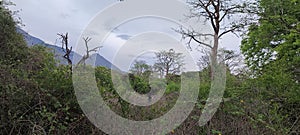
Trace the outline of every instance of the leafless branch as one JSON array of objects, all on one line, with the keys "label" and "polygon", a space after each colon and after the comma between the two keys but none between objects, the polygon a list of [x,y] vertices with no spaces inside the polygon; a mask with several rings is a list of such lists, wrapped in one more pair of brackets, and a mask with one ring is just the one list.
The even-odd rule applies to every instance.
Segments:
[{"label": "leafless branch", "polygon": [[189,38],[189,42],[188,40],[187,44],[190,45],[192,40],[198,43],[207,47],[212,48],[212,46],[211,45],[201,41],[195,37],[203,37],[212,36],[212,37],[215,35],[211,34],[206,34],[198,33],[188,30],[183,30],[183,28],[179,29],[181,30],[174,30],[177,32],[181,34],[182,34],[182,38],[185,39],[185,38]]},{"label": "leafless branch", "polygon": [[91,39],[90,37],[87,37],[83,38],[83,39],[85,43],[86,49],[86,53],[77,64],[78,65],[82,64],[83,62],[85,65],[85,61],[90,57],[90,53],[92,52],[96,52],[103,46],[96,47],[92,49],[89,49],[88,43],[92,40]]},{"label": "leafless branch", "polygon": [[72,61],[70,56],[72,51],[72,47],[73,46],[69,47],[68,40],[68,33],[64,34],[57,33],[59,34],[56,34],[60,37],[62,46],[61,45],[62,50],[66,53],[62,56],[69,62],[67,63],[71,66],[70,69],[72,72]]},{"label": "leafless branch", "polygon": [[239,28],[240,27],[234,27],[221,33],[218,37],[220,38],[224,35],[230,32],[234,32],[235,30]]}]

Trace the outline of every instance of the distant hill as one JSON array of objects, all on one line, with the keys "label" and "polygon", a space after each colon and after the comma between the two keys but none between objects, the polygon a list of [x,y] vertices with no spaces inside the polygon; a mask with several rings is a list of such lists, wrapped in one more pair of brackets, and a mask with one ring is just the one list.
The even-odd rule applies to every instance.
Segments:
[{"label": "distant hill", "polygon": [[[23,35],[23,36],[25,40],[29,47],[30,46],[36,45],[38,44],[46,47],[51,49],[53,52],[55,56],[55,59],[59,61],[61,65],[62,64],[67,64],[67,60],[63,58],[64,53],[62,48],[61,47],[49,44],[46,43],[40,39],[31,35],[22,29],[21,28],[17,28],[17,32]],[[92,63],[96,58],[95,65],[96,66],[102,66],[107,68],[116,70],[120,71],[120,69],[118,68],[102,56],[98,54],[94,54],[85,62],[89,64],[94,64]],[[74,52],[71,52],[71,58],[75,57],[77,59],[81,58],[82,56]]]},{"label": "distant hill", "polygon": [[44,45],[46,44],[41,40],[37,38],[30,35],[26,32],[20,28],[17,28],[16,31],[21,34],[22,34],[28,46],[32,46],[37,44]]}]

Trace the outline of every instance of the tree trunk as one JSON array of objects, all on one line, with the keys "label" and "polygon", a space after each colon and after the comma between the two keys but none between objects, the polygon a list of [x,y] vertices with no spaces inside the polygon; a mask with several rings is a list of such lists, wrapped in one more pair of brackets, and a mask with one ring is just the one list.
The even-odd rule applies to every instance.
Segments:
[{"label": "tree trunk", "polygon": [[217,57],[219,42],[219,38],[217,33],[215,33],[214,36],[214,45],[211,50],[211,66],[210,64],[211,68],[210,73],[211,80],[215,79],[214,78],[215,71],[215,67],[217,64]]}]

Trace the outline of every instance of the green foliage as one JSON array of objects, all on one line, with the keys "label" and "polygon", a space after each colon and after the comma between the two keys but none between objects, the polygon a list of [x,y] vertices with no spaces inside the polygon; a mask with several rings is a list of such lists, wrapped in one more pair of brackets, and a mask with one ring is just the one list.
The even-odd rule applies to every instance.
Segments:
[{"label": "green foliage", "polygon": [[131,86],[135,91],[141,94],[145,94],[149,92],[150,92],[151,88],[150,87],[149,80],[148,82],[149,78],[148,80],[143,78],[142,76],[136,76],[132,74],[129,74],[129,78]]},{"label": "green foliage", "polygon": [[95,75],[98,87],[104,88],[103,90],[111,92],[115,91],[114,90],[114,89],[111,76],[111,70],[108,69],[104,67],[96,67],[95,70]]},{"label": "green foliage", "polygon": [[171,81],[173,82],[169,82],[166,88],[166,89],[165,93],[168,94],[175,92],[181,91],[180,90],[180,85],[181,87],[180,83],[175,82]]},{"label": "green foliage", "polygon": [[0,45],[1,50],[0,57],[0,89],[1,107],[0,115],[1,119],[0,130],[1,134],[60,134],[69,133],[74,134],[83,132],[75,128],[86,129],[85,134],[95,127],[86,121],[86,126],[77,126],[79,122],[84,122],[85,118],[84,118],[81,110],[78,105],[73,92],[71,74],[67,66],[57,66],[53,56],[45,47],[39,46],[27,47],[22,35],[18,34],[16,31],[16,25],[9,11],[1,5],[0,8]]},{"label": "green foliage", "polygon": [[241,49],[243,53],[246,57],[247,63],[249,67],[260,74],[260,73],[264,66],[273,61],[277,61],[289,68],[294,72],[299,66],[300,61],[299,60],[300,45],[299,38],[300,34],[299,23],[300,10],[299,2],[288,0],[277,0],[273,1],[265,0],[261,0],[260,3],[261,13],[258,15],[260,16],[259,23],[250,27],[247,37],[243,40]]},{"label": "green foliage", "polygon": [[248,113],[252,121],[258,126],[268,128],[277,133],[285,134],[291,131],[293,131],[289,129],[291,127],[299,115],[299,112],[296,112],[300,109],[298,105],[299,101],[299,96],[290,96],[299,93],[299,84],[296,84],[292,78],[290,73],[288,73],[279,66],[273,64],[265,68],[264,74],[257,78],[249,80],[245,82],[245,89],[244,94],[240,95],[245,103],[244,111]]},{"label": "green foliage", "polygon": [[199,73],[200,79],[199,93],[199,97],[198,95],[200,101],[203,101],[207,99],[208,97],[208,96],[210,89],[211,86],[210,81],[211,83],[210,78],[210,72],[209,70],[211,69],[206,68],[204,69]]},{"label": "green foliage", "polygon": [[[28,49],[24,40],[23,39],[22,35],[18,34],[16,31],[16,24],[14,20],[11,15],[11,12],[1,6],[0,11],[0,46],[1,44],[0,48],[1,50],[0,57],[3,63],[12,64],[12,62],[16,62],[13,64],[25,63],[27,62],[26,59],[28,55]],[[14,55],[17,54],[19,55]]]},{"label": "green foliage", "polygon": [[[247,88],[245,92],[247,93],[245,97],[251,102],[256,102],[257,106],[262,105],[266,108],[260,108],[250,110],[248,111],[253,112],[254,121],[258,120],[260,124],[274,131],[287,134],[295,129],[291,129],[298,118],[299,114],[298,110],[299,96],[300,89],[299,82],[300,44],[299,40],[300,36],[299,22],[300,14],[300,8],[299,1],[283,0],[277,0],[273,1],[263,0],[259,2],[261,10],[259,23],[250,27],[247,37],[243,40],[241,49],[246,58],[248,65],[255,74],[253,75],[255,78],[245,82]],[[287,106],[294,108],[290,110]],[[254,112],[256,111],[261,113]]]}]

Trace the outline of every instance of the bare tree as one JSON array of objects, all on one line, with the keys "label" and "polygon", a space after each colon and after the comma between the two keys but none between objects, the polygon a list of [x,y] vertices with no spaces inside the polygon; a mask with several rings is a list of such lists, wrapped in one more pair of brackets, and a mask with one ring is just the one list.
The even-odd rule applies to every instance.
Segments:
[{"label": "bare tree", "polygon": [[243,63],[243,59],[242,55],[232,50],[220,50],[223,52],[224,56],[224,57],[221,58],[224,60],[222,60],[225,64],[228,69],[232,72],[234,72],[240,68],[242,67]]},{"label": "bare tree", "polygon": [[200,53],[202,54],[197,63],[201,71],[202,70],[206,68],[210,68],[209,64],[210,66],[210,51],[204,48],[198,51],[202,52]]},{"label": "bare tree", "polygon": [[183,68],[184,62],[183,64],[183,59],[184,57],[182,53],[177,53],[172,49],[168,50],[170,51],[161,51],[157,53],[155,53],[157,61],[156,62],[154,65],[154,70],[160,72],[161,77],[163,77],[165,75],[172,74],[176,74],[181,72],[179,71]]},{"label": "bare tree", "polygon": [[70,69],[72,72],[72,61],[70,56],[72,51],[72,47],[73,46],[69,47],[68,40],[68,33],[64,34],[56,34],[60,37],[62,46],[61,47],[65,54],[62,56],[67,60],[68,64],[69,66],[70,64]]},{"label": "bare tree", "polygon": [[[247,2],[242,2],[234,0],[192,0],[187,3],[192,7],[191,12],[190,18],[195,18],[205,17],[205,20],[210,22],[213,29],[213,33],[200,33],[192,29],[184,29],[182,28],[176,32],[181,33],[183,38],[188,38],[189,40],[188,44],[190,45],[191,41],[193,41],[200,45],[206,46],[206,47],[210,48],[211,52],[210,56],[212,65],[216,65],[217,63],[218,50],[219,46],[219,41],[225,34],[229,33],[233,33],[237,35],[237,32],[241,32],[246,26],[250,25],[253,19],[253,10],[255,3]],[[213,37],[213,44],[206,43],[201,40],[205,37]],[[211,77],[213,80],[213,73],[214,69],[212,66],[211,71]]]},{"label": "bare tree", "polygon": [[100,47],[96,47],[92,49],[89,49],[88,42],[92,39],[89,37],[87,37],[83,38],[83,39],[85,43],[86,50],[86,54],[83,56],[81,60],[78,60],[80,61],[76,64],[79,65],[83,63],[85,66],[85,61],[90,57],[90,53],[92,52],[96,52],[97,50],[101,48],[101,45]]},{"label": "bare tree", "polygon": [[[236,71],[234,70],[238,70],[238,68],[242,66],[243,62],[243,58],[242,58],[241,54],[238,53],[232,50],[221,49],[218,51],[219,53],[218,61],[224,63],[229,70],[229,71],[234,72]],[[198,61],[198,65],[200,69],[208,68],[209,69],[211,68],[210,59],[210,54],[209,50],[205,49],[202,49],[201,52],[203,54]]]}]

